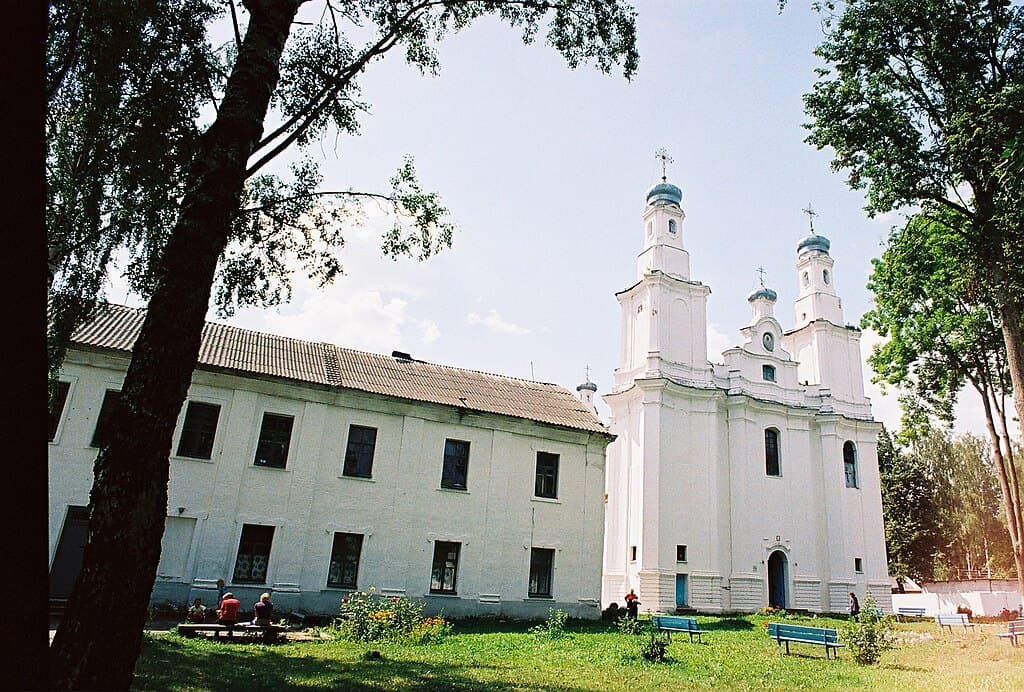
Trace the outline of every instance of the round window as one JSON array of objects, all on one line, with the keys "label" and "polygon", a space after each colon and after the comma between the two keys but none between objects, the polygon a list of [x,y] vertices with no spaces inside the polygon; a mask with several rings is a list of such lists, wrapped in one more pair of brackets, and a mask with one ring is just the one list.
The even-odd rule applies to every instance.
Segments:
[{"label": "round window", "polygon": [[773,351],[774,347],[774,335],[770,332],[766,332],[763,334],[762,341],[765,349],[769,351]]}]

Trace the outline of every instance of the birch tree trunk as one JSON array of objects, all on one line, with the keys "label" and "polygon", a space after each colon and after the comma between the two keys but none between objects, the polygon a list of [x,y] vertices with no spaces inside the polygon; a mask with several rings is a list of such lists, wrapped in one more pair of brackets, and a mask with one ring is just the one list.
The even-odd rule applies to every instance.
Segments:
[{"label": "birch tree trunk", "polygon": [[217,263],[227,243],[231,217],[238,211],[247,162],[262,133],[270,98],[278,82],[280,57],[301,0],[247,0],[250,21],[217,118],[202,137],[200,151],[188,177],[192,180],[162,260],[162,269],[128,368],[109,443],[101,449],[95,464],[95,478],[90,500],[89,535],[81,573],[51,648],[51,684],[58,689],[127,689],[131,684],[157,567],[166,514],[169,459],[174,423],[184,402],[198,355],[201,334]]}]

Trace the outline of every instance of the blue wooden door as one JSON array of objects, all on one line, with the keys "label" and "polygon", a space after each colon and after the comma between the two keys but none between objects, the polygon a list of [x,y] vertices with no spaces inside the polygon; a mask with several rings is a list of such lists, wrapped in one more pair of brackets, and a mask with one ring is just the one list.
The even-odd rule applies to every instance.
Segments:
[{"label": "blue wooden door", "polygon": [[780,551],[775,551],[769,556],[768,567],[769,604],[774,607],[781,608],[787,608],[787,584],[788,580],[787,569],[787,561],[785,555]]},{"label": "blue wooden door", "polygon": [[676,574],[676,606],[680,607],[688,605],[687,592],[687,574]]}]

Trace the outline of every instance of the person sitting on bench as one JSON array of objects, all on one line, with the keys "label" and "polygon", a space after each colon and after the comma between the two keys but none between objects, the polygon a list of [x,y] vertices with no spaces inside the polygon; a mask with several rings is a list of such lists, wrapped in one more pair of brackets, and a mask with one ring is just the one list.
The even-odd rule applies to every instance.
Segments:
[{"label": "person sitting on bench", "polygon": [[271,625],[271,620],[273,607],[270,601],[270,593],[263,593],[254,606],[254,619],[252,624],[260,626],[267,626]]},{"label": "person sitting on bench", "polygon": [[217,624],[228,626],[232,626],[237,623],[240,606],[240,601],[234,597],[233,593],[226,591],[217,611],[218,620]]},{"label": "person sitting on bench", "polygon": [[205,621],[207,609],[203,606],[200,598],[196,598],[193,604],[189,609],[187,615],[187,621],[191,623],[202,623]]}]

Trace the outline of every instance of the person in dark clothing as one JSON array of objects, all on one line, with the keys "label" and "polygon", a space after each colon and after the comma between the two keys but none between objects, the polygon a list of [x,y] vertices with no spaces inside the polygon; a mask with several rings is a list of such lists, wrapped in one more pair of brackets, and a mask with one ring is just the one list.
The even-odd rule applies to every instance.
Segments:
[{"label": "person in dark clothing", "polygon": [[261,626],[269,626],[271,622],[273,607],[270,601],[270,593],[263,593],[258,601],[254,605],[254,617],[253,624]]},{"label": "person in dark clothing", "polygon": [[854,592],[849,592],[849,610],[851,618],[855,618],[859,614],[860,610],[859,602]]}]

